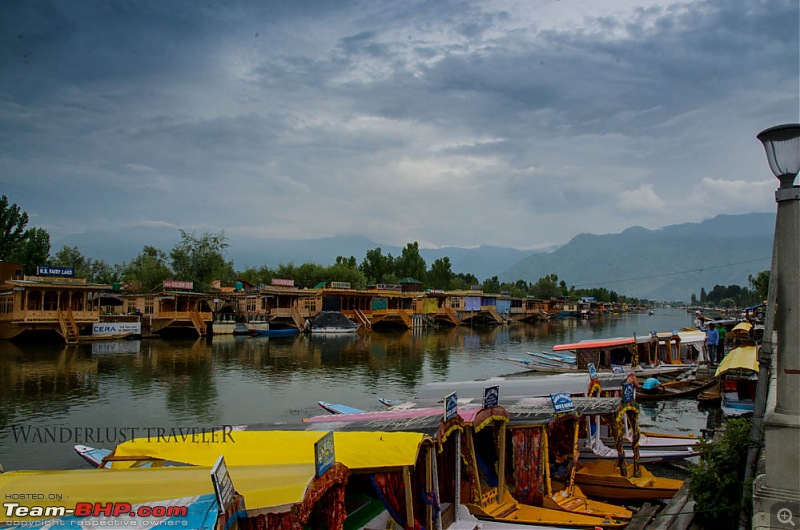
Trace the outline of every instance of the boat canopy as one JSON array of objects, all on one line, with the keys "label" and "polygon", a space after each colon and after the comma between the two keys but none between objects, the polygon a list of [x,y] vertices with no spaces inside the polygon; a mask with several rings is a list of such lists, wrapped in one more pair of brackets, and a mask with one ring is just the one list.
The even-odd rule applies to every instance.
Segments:
[{"label": "boat canopy", "polygon": [[553,351],[574,350],[604,348],[618,346],[622,346],[636,343],[636,339],[633,337],[620,337],[616,338],[593,340],[586,340],[576,343],[555,345],[552,349]]},{"label": "boat canopy", "polygon": [[[528,398],[519,400],[516,404],[505,406],[509,419],[509,426],[513,427],[521,425],[535,425],[548,423],[554,419],[556,414],[550,398]],[[580,416],[615,415],[619,412],[621,401],[619,397],[594,397],[588,398],[572,397],[572,401],[575,407],[574,413]]]},{"label": "boat canopy", "polygon": [[743,321],[734,326],[731,331],[734,332],[739,332],[748,333],[752,330],[753,326],[750,322]]},{"label": "boat canopy", "polygon": [[[129,458],[156,459],[202,466],[212,466],[222,454],[229,468],[237,466],[256,466],[302,464],[314,464],[314,443],[324,435],[323,431],[237,431],[229,434],[227,440],[222,437],[209,439],[200,444],[189,437],[172,437],[156,439],[138,438],[118,445],[109,459],[124,457]],[[383,469],[415,465],[420,447],[427,438],[424,434],[411,432],[377,432],[334,432],[334,447],[336,460],[352,470]]]},{"label": "boat canopy", "polygon": [[[175,518],[183,525],[193,528],[215,528],[218,511],[217,500],[211,478],[211,467],[168,467],[147,469],[28,471],[11,471],[0,475],[0,495],[26,492],[26,498],[14,499],[22,506],[32,506],[43,503],[32,494],[41,494],[47,499],[47,505],[74,509],[77,502],[86,503],[127,503],[133,506],[148,504],[163,506],[188,506],[188,516]],[[264,513],[281,513],[291,511],[293,505],[303,502],[315,483],[315,467],[313,463],[270,466],[249,466],[229,467],[228,471],[237,492],[243,497],[248,516]],[[338,466],[341,471],[331,483],[344,483],[348,474],[346,468]],[[6,520],[3,512],[0,516],[0,524]],[[32,519],[42,520],[41,516]]]},{"label": "boat canopy", "polygon": [[759,372],[759,365],[757,355],[756,346],[741,346],[729,351],[723,360],[719,365],[715,373],[715,378],[733,369],[740,369],[749,370],[755,372]]}]

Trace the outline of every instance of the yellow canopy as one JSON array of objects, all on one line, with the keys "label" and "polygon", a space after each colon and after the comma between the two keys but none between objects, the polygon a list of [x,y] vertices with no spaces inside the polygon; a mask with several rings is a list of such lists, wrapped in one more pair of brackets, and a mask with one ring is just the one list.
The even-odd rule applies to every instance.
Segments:
[{"label": "yellow canopy", "polygon": [[739,323],[731,329],[731,332],[738,332],[740,331],[745,333],[749,333],[753,327],[751,323],[744,321]]},{"label": "yellow canopy", "polygon": [[[106,470],[12,471],[0,475],[0,498],[17,502],[22,506],[59,506],[73,510],[77,502],[101,503],[122,502],[134,505],[158,502],[163,505],[165,500],[182,499],[172,505],[191,505],[200,495],[215,495],[209,467],[192,467],[141,468],[137,469]],[[314,464],[295,464],[297,465],[229,467],[229,473],[237,492],[243,495],[247,511],[262,511],[281,512],[289,510],[291,505],[303,501],[308,486],[315,476]],[[3,509],[0,513],[0,522],[9,521]]]},{"label": "yellow canopy", "polygon": [[724,359],[719,365],[715,373],[715,378],[730,370],[735,369],[744,369],[751,370],[755,372],[759,371],[759,365],[755,346],[741,346],[728,352]]},{"label": "yellow canopy", "polygon": [[[219,456],[224,455],[227,466],[306,464],[315,464],[314,443],[323,436],[325,432],[313,431],[241,431],[229,433],[227,439],[215,438],[205,443],[192,442],[191,438],[184,440],[172,438],[150,439],[142,438],[130,440],[117,446],[113,454],[117,457],[147,457],[204,466],[212,466]],[[334,432],[335,459],[351,470],[413,466],[416,462],[419,448],[426,436],[420,433],[406,432]]]}]

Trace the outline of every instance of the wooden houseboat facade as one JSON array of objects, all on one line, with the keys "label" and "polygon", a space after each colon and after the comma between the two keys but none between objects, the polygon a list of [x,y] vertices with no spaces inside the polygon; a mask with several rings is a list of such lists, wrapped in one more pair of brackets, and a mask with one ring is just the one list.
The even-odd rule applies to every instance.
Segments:
[{"label": "wooden houseboat facade", "polygon": [[36,276],[23,276],[22,265],[8,262],[0,262],[0,339],[7,340],[19,339],[27,336],[39,338],[60,338],[68,343],[78,342],[80,336],[91,332],[92,325],[101,321],[100,292],[112,289],[112,285],[87,283],[85,279],[75,278],[73,269],[66,267],[38,267]]},{"label": "wooden houseboat facade", "polygon": [[213,317],[212,305],[213,295],[192,291],[192,282],[173,281],[169,280],[164,282],[163,290],[156,293],[123,293],[118,296],[125,302],[114,310],[115,315],[141,315],[143,335],[152,334],[162,335],[174,332],[194,334],[205,337],[211,324]]}]

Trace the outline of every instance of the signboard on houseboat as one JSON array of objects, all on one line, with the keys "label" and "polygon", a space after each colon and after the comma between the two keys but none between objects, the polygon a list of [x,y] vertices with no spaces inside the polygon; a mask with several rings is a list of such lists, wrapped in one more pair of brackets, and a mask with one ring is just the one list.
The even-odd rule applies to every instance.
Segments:
[{"label": "signboard on houseboat", "polygon": [[446,422],[456,417],[458,413],[457,392],[452,392],[445,397],[444,402],[444,421]]},{"label": "signboard on houseboat", "polygon": [[45,277],[62,277],[75,278],[75,271],[73,267],[61,267],[41,266],[37,266],[37,271],[35,275]]},{"label": "signboard on houseboat", "polygon": [[565,392],[561,392],[557,393],[551,393],[550,396],[554,411],[557,413],[568,412],[575,410],[574,404],[569,393]]},{"label": "signboard on houseboat", "polygon": [[598,379],[598,374],[595,367],[594,363],[588,363],[588,368],[590,376],[590,380],[593,380]]},{"label": "signboard on houseboat", "polygon": [[622,403],[630,403],[634,401],[635,397],[635,384],[632,382],[628,382],[623,384],[622,391]]},{"label": "signboard on houseboat", "polygon": [[618,365],[614,365],[616,366],[612,366],[612,373],[615,374],[624,374],[625,372],[623,367]]},{"label": "signboard on houseboat", "polygon": [[92,324],[92,335],[97,336],[107,336],[128,333],[135,335],[141,335],[141,322],[100,322]]},{"label": "signboard on houseboat", "polygon": [[327,470],[332,467],[335,462],[334,437],[333,432],[328,432],[314,444],[315,457],[316,475],[318,477],[322,477]]},{"label": "signboard on houseboat", "polygon": [[164,289],[193,290],[193,282],[191,281],[166,280],[164,279],[163,285]]},{"label": "signboard on houseboat", "polygon": [[492,408],[498,406],[499,402],[499,385],[493,385],[495,386],[486,387],[484,390],[483,403],[482,408],[485,409]]},{"label": "signboard on houseboat", "polygon": [[273,278],[271,282],[272,285],[275,286],[290,287],[294,287],[294,281],[293,279],[289,279]]},{"label": "signboard on houseboat", "polygon": [[329,287],[333,289],[351,289],[351,284],[348,282],[343,282],[333,281],[329,283]]}]

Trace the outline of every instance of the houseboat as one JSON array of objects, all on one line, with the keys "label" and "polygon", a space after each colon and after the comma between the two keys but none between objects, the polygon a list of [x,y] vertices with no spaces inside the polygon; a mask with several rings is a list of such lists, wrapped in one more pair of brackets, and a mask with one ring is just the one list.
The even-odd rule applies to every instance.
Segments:
[{"label": "houseboat", "polygon": [[75,278],[75,268],[39,266],[35,276],[23,275],[23,265],[9,262],[0,262],[0,339],[9,340],[28,338],[46,339],[51,338],[60,339],[67,343],[76,343],[81,335],[91,335],[92,325],[101,322],[100,293],[112,289],[112,285],[89,283],[85,279]]}]

